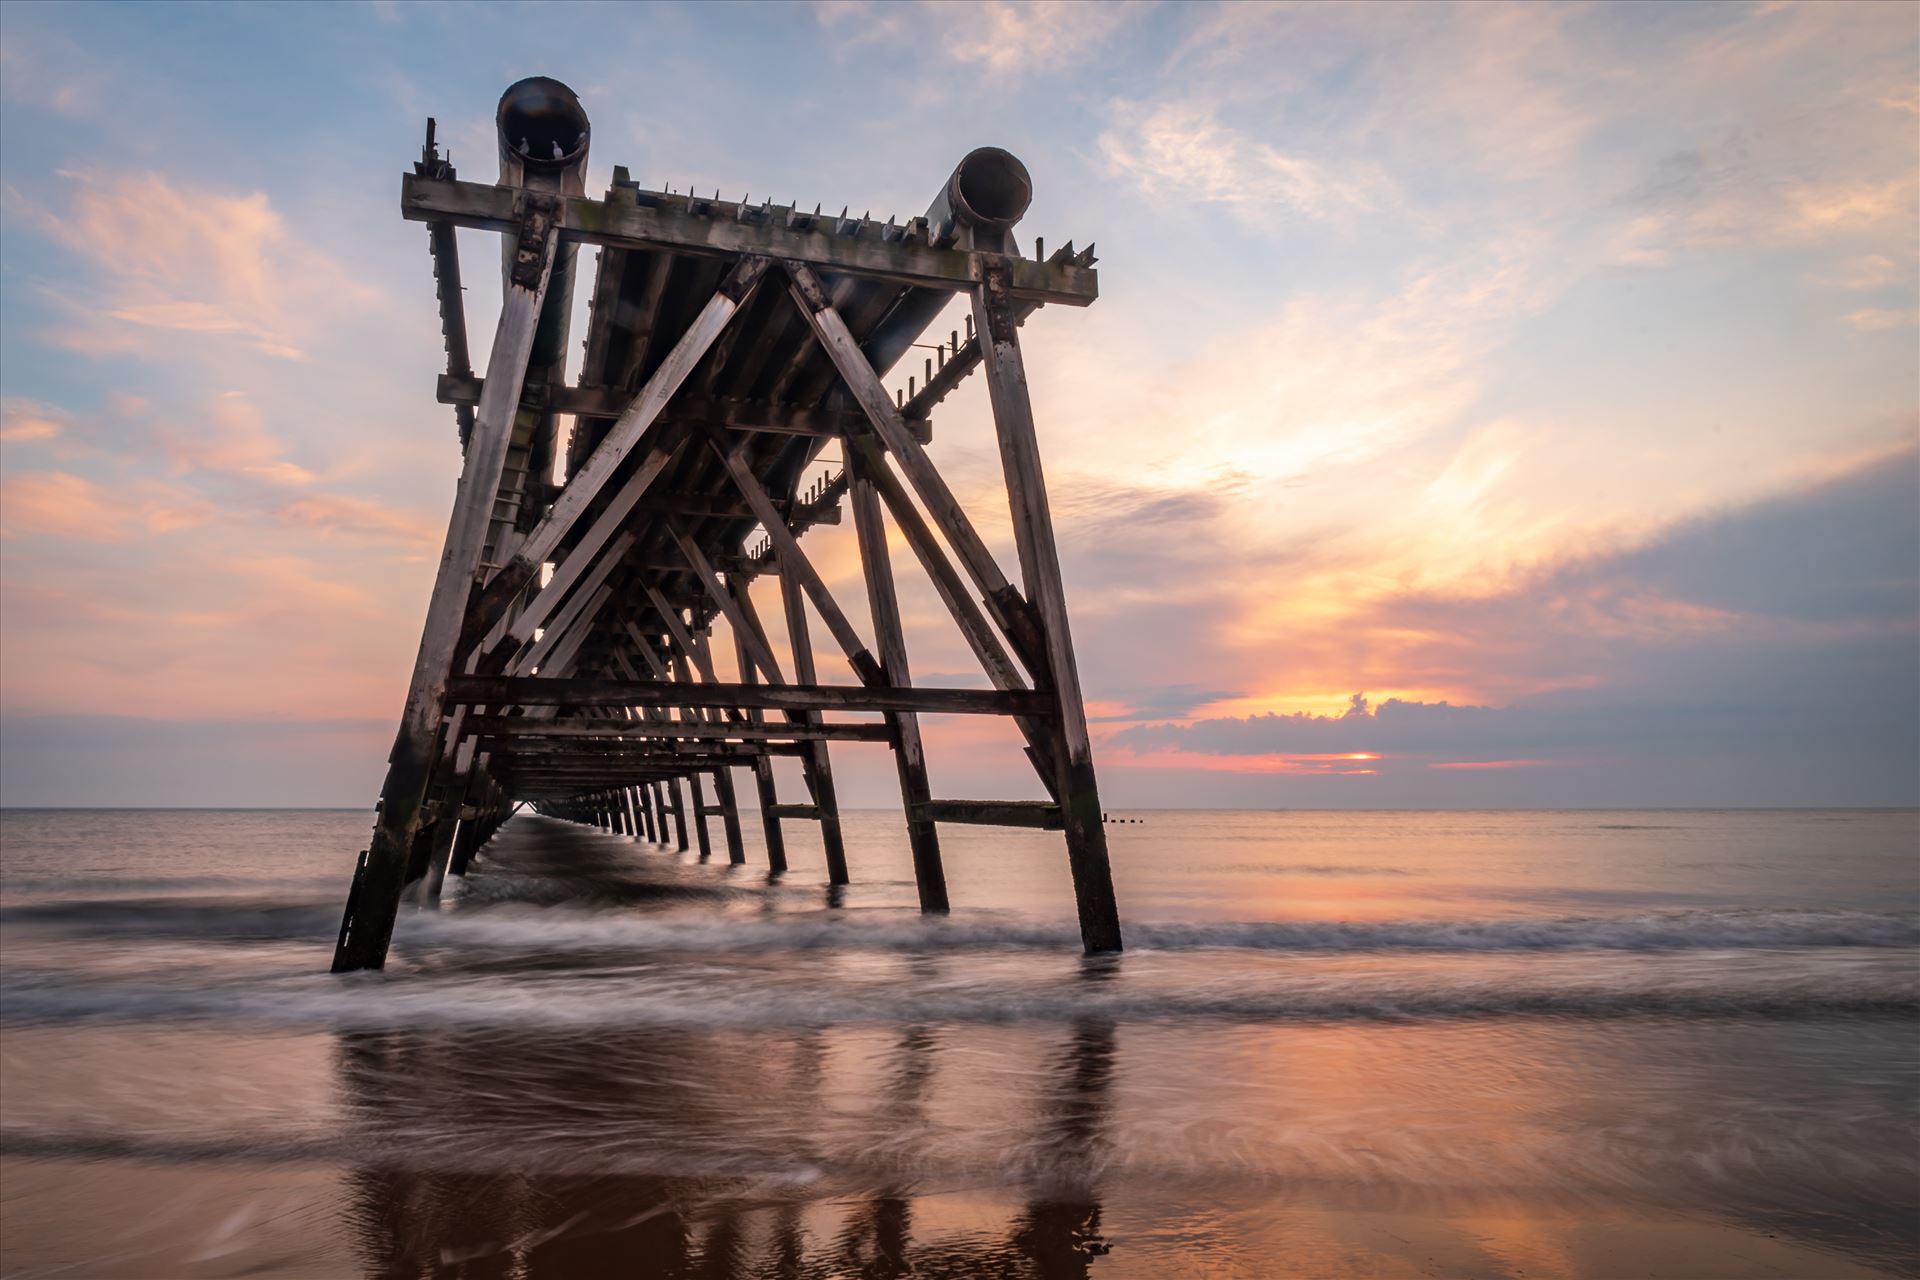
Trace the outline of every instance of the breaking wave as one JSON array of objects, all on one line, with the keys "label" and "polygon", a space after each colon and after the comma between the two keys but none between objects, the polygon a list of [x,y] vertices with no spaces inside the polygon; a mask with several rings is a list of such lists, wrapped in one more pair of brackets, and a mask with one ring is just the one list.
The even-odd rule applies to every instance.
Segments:
[{"label": "breaking wave", "polygon": [[503,984],[478,976],[419,973],[394,978],[309,976],[258,982],[98,981],[54,971],[8,971],[2,989],[8,1023],[224,1021],[263,1025],[363,1029],[479,1026],[548,1027],[800,1028],[874,1024],[1127,1021],[1206,1018],[1333,1021],[1555,1016],[1584,1018],[1754,1016],[1788,1018],[1911,1013],[1920,1009],[1920,991],[1906,966],[1875,964],[1794,965],[1753,968],[1714,964],[1629,972],[1572,965],[1551,973],[1504,969],[1495,973],[1313,969],[1219,975],[1183,974],[1172,985],[1144,980],[1015,982],[951,975],[851,982],[818,972],[780,977],[753,968],[739,973],[638,969],[620,975],[564,973]]},{"label": "breaking wave", "polygon": [[[1920,916],[1854,910],[1675,910],[1626,915],[1365,921],[1123,922],[1129,951],[1416,952],[1623,951],[1894,947],[1920,947]],[[738,915],[520,905],[403,913],[395,937],[400,947],[555,953],[603,951],[738,953],[835,950],[914,953],[1078,949],[1079,937],[1072,925],[1028,922],[971,913],[965,918],[942,919],[869,911]],[[326,939],[338,926],[338,906],[324,902],[290,903],[255,899],[177,898],[142,901],[110,899],[51,901],[0,908],[0,926],[30,924],[89,934],[227,941]]]},{"label": "breaking wave", "polygon": [[[1235,950],[1319,952],[1378,951],[1689,950],[1709,949],[1920,946],[1920,917],[1837,911],[1680,911],[1641,915],[1451,920],[1159,923],[1125,923],[1128,949],[1148,951]],[[549,911],[422,914],[402,922],[401,941],[413,945],[556,951],[619,949],[680,952],[756,952],[834,950],[921,952],[1076,948],[1080,939],[1072,926],[985,920],[876,919],[822,913],[751,918],[648,916],[553,910]]]}]

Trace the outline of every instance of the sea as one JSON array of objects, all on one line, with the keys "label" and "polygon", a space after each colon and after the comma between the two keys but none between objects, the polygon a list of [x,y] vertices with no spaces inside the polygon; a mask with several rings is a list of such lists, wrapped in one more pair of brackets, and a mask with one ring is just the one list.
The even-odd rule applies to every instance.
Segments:
[{"label": "sea", "polygon": [[830,887],[808,823],[789,823],[790,872],[770,877],[751,822],[746,866],[525,812],[509,821],[437,905],[404,908],[384,973],[328,974],[341,903],[370,819],[364,811],[10,810],[0,813],[0,1276],[27,1277],[1482,1277],[1920,1277],[1920,815],[1913,811],[1125,812],[1108,827],[1127,950],[1083,957],[1058,833],[942,827],[952,914],[921,917],[899,814],[847,814],[851,886]]}]

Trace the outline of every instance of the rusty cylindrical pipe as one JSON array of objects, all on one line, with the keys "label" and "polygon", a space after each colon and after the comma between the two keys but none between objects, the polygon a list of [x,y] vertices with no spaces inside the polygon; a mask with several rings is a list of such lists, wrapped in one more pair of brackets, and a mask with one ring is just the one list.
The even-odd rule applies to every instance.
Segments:
[{"label": "rusty cylindrical pipe", "polygon": [[[549,77],[529,77],[512,84],[501,96],[495,113],[501,185],[583,197],[591,131],[589,119],[573,89]],[[561,243],[531,353],[529,373],[559,364],[563,360],[570,317],[576,252],[573,244]],[[503,276],[510,273],[515,243],[510,235],[503,240]]]},{"label": "rusty cylindrical pipe", "polygon": [[1033,196],[1032,180],[1024,164],[1009,152],[995,147],[980,147],[967,154],[956,167],[927,211],[929,234],[935,245],[958,243],[967,248],[1003,250],[1006,233],[1025,215]]},{"label": "rusty cylindrical pipe", "polygon": [[[1009,253],[1018,253],[1010,232],[1030,206],[1033,190],[1030,175],[1021,160],[999,147],[982,147],[969,152],[951,173],[927,212],[929,240],[934,246]],[[905,295],[892,313],[878,325],[861,346],[876,369],[888,373],[945,307],[952,296],[940,290],[915,290]]]}]

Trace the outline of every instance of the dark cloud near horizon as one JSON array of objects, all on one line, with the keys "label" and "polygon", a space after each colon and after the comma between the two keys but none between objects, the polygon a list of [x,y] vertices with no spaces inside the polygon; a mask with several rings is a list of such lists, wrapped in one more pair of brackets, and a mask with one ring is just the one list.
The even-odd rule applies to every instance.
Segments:
[{"label": "dark cloud near horizon", "polygon": [[[1493,598],[1404,597],[1386,605],[1377,621],[1423,633],[1430,665],[1494,660],[1525,665],[1536,678],[1565,680],[1570,687],[1496,707],[1390,700],[1373,709],[1359,702],[1342,716],[1268,715],[1134,726],[1116,733],[1109,742],[1132,752],[1178,751],[1204,756],[1370,752],[1407,757],[1411,769],[1446,761],[1539,760],[1579,769],[1527,771],[1556,802],[1629,803],[1661,772],[1663,795],[1687,778],[1712,778],[1714,791],[1692,803],[1920,804],[1920,472],[1911,450],[1806,490],[1678,524],[1636,547],[1565,563]],[[1382,763],[1379,790],[1393,793],[1393,769]],[[1525,795],[1527,781],[1502,779],[1502,789]]]}]

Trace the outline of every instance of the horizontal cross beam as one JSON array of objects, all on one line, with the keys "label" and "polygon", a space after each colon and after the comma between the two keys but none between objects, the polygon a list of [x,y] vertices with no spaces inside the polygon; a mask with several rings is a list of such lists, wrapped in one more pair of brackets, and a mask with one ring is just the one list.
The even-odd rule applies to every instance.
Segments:
[{"label": "horizontal cross beam", "polygon": [[[867,428],[865,415],[856,411],[784,405],[736,399],[680,396],[671,401],[660,417],[665,421],[712,424],[745,431],[815,437],[837,437]],[[575,386],[528,383],[523,389],[521,404],[523,408],[599,418],[618,418],[638,393],[611,386]],[[440,375],[437,380],[436,401],[457,406],[477,404],[486,379],[475,376]],[[922,444],[931,440],[931,424],[924,418],[914,420]]]},{"label": "horizontal cross beam", "polygon": [[1062,830],[1064,825],[1060,806],[1048,802],[1031,801],[954,801],[930,800],[917,806],[920,817],[937,822]]},{"label": "horizontal cross beam", "polygon": [[1017,715],[1043,717],[1057,715],[1057,701],[1044,692],[915,687],[899,688],[823,685],[752,685],[733,683],[622,681],[582,677],[549,678],[461,675],[450,677],[446,687],[446,705],[484,705],[490,707],[572,705],[586,707],[697,707],[792,711],[904,712],[962,714]]},{"label": "horizontal cross beam", "polygon": [[598,721],[575,719],[540,719],[499,716],[470,716],[461,724],[462,732],[470,736],[501,739],[622,740],[859,741],[882,742],[890,740],[887,725],[876,723],[798,724],[778,723],[713,723],[682,721]]},{"label": "horizontal cross beam", "polygon": [[[561,239],[626,249],[663,251],[706,256],[765,255],[915,287],[956,292],[974,288],[977,254],[955,249],[940,249],[906,239],[887,241],[692,213],[683,208],[654,207],[560,195]],[[405,219],[496,231],[518,231],[514,188],[409,174],[402,177],[401,206]],[[1097,272],[1088,267],[1015,258],[1009,260],[1014,298],[1085,307],[1098,297]]]}]

